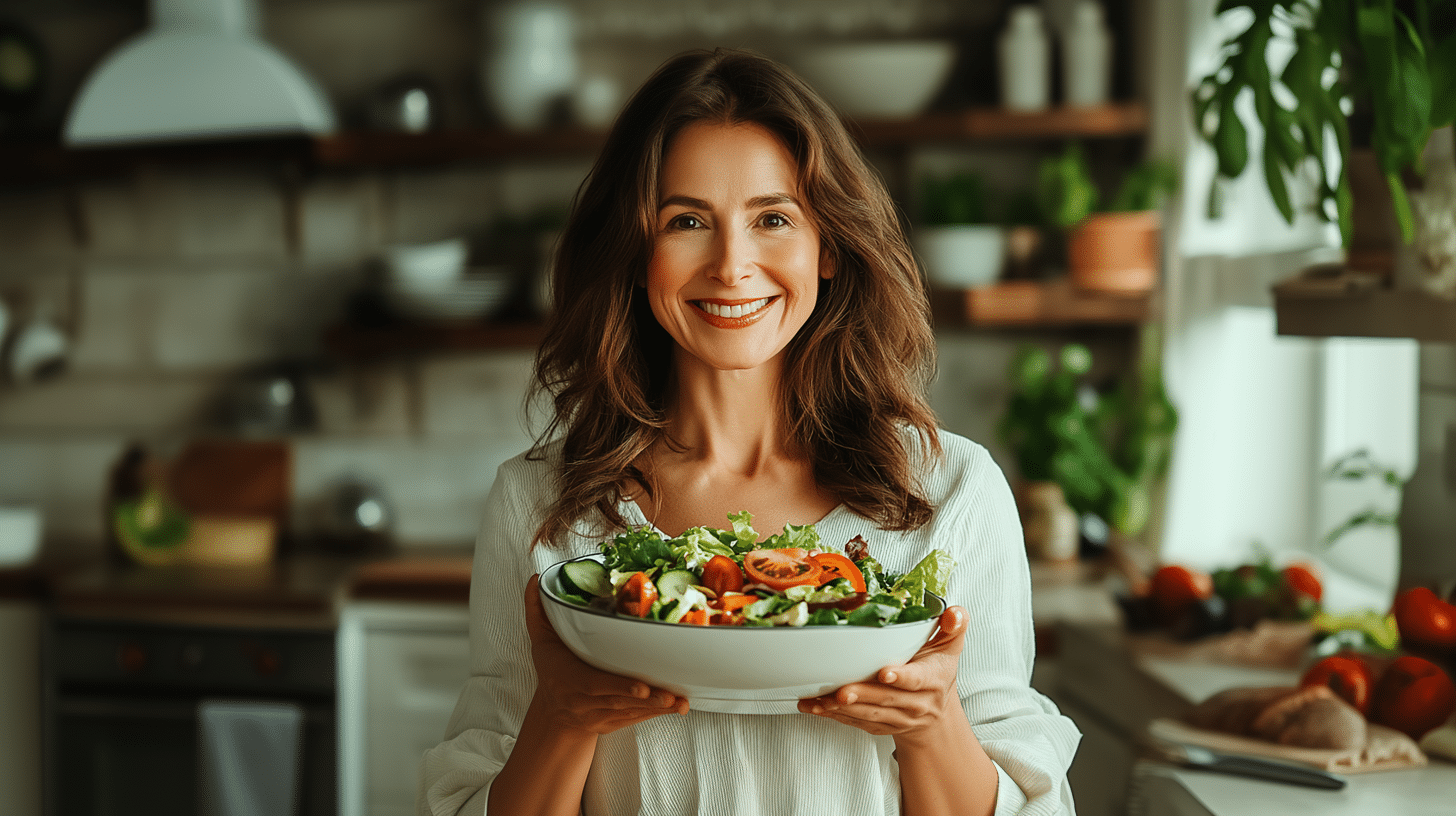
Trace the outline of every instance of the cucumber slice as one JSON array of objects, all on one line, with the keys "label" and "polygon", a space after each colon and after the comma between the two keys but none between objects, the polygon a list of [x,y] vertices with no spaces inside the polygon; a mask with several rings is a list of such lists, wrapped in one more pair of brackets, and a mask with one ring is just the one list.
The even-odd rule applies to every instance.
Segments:
[{"label": "cucumber slice", "polygon": [[656,585],[660,596],[666,598],[681,599],[687,591],[700,581],[699,577],[689,570],[678,569],[668,571],[656,580]]},{"label": "cucumber slice", "polygon": [[584,595],[588,597],[601,597],[613,595],[613,589],[607,570],[602,564],[594,560],[584,559],[564,564],[560,573],[562,586],[570,593]]}]

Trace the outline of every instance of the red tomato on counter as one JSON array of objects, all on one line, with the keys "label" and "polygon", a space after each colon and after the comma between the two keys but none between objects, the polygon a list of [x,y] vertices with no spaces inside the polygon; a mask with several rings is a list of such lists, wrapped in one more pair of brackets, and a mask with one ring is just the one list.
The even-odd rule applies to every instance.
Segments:
[{"label": "red tomato on counter", "polygon": [[1291,589],[1316,601],[1320,601],[1322,597],[1322,583],[1316,568],[1306,563],[1296,563],[1285,567],[1281,572],[1285,582]]},{"label": "red tomato on counter", "polygon": [[1357,655],[1341,653],[1325,657],[1310,667],[1300,680],[1300,687],[1325,686],[1364,715],[1368,712],[1373,681],[1369,665]]},{"label": "red tomato on counter", "polygon": [[1428,587],[1416,587],[1398,594],[1393,605],[1393,610],[1401,639],[1413,644],[1440,649],[1456,648],[1456,606],[1441,599]]},{"label": "red tomato on counter", "polygon": [[1420,657],[1408,655],[1398,658],[1389,665],[1378,680],[1372,695],[1370,713],[1370,720],[1403,732],[1417,740],[1429,731],[1445,722],[1456,709],[1456,686],[1442,668]]},{"label": "red tomato on counter", "polygon": [[1152,598],[1165,620],[1171,619],[1184,607],[1191,603],[1209,599],[1214,593],[1213,581],[1209,574],[1180,565],[1167,565],[1158,569],[1152,577],[1150,584]]}]

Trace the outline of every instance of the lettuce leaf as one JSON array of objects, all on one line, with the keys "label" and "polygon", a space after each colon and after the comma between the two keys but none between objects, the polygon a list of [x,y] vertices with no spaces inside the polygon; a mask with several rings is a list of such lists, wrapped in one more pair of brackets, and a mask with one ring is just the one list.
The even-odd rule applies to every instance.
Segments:
[{"label": "lettuce leaf", "polygon": [[890,588],[890,593],[902,599],[906,606],[918,606],[924,604],[924,594],[927,590],[939,595],[944,595],[950,574],[955,565],[953,558],[944,550],[936,549],[929,553],[908,572],[899,578]]}]

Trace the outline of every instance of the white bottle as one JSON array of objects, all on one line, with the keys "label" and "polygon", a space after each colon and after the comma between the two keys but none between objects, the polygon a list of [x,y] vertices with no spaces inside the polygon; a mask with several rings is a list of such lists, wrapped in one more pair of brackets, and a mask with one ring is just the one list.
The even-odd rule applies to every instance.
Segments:
[{"label": "white bottle", "polygon": [[1019,5],[1012,8],[1008,24],[1000,36],[998,44],[1001,94],[1002,105],[1008,109],[1028,111],[1044,109],[1049,105],[1050,66],[1050,48],[1040,9],[1030,5]]},{"label": "white bottle", "polygon": [[483,65],[483,81],[490,103],[507,127],[517,130],[533,130],[547,125],[554,105],[567,101],[577,81],[578,67],[575,38],[575,18],[571,7],[555,0],[512,0],[489,10],[487,30],[487,57]]},{"label": "white bottle", "polygon": [[1108,102],[1109,92],[1112,42],[1110,34],[1104,22],[1102,6],[1095,0],[1079,0],[1073,9],[1068,25],[1063,35],[1062,56],[1064,102],[1070,106],[1094,106]]}]

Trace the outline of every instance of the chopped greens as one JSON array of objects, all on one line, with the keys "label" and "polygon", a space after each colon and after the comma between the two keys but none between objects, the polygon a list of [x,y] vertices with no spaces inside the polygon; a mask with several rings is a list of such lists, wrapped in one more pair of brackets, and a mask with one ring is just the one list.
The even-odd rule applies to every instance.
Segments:
[{"label": "chopped greens", "polygon": [[[602,576],[577,567],[555,590],[558,596],[571,603],[603,612],[626,615],[623,594],[629,591],[628,581],[642,572],[654,600],[629,607],[647,619],[675,623],[754,626],[883,626],[924,620],[932,616],[924,593],[943,595],[954,561],[944,550],[933,550],[903,576],[889,572],[865,550],[863,538],[847,551],[825,548],[814,525],[786,525],[783,531],[760,542],[748,512],[729,514],[730,529],[696,527],[668,540],[649,527],[634,528],[602,543]],[[731,586],[712,586],[722,576],[725,569],[740,579]],[[772,572],[786,563],[793,568],[788,572]],[[859,574],[845,575],[851,562]],[[715,570],[703,568],[716,557]]]}]

